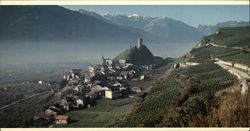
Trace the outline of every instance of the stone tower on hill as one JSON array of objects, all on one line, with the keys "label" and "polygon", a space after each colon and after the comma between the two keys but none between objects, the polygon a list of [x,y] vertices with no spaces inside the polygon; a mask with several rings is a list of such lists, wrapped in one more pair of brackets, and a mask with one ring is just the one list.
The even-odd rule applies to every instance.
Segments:
[{"label": "stone tower on hill", "polygon": [[156,58],[146,46],[146,45],[143,44],[143,40],[140,38],[135,46],[132,46],[123,52],[116,56],[113,60],[114,62],[118,62],[120,60],[126,60],[127,63],[130,63],[142,65],[146,64],[146,65],[155,63]]},{"label": "stone tower on hill", "polygon": [[137,44],[137,49],[138,49],[142,46],[143,40],[142,38],[139,38]]}]

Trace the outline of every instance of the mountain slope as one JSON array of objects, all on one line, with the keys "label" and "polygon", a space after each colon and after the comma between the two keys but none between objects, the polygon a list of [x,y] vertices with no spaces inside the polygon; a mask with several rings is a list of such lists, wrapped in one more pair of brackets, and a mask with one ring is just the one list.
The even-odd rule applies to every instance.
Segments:
[{"label": "mountain slope", "polygon": [[245,46],[250,44],[250,38],[249,40],[250,32],[249,34],[250,27],[248,26],[240,26],[242,27],[228,28],[230,27],[220,28],[217,29],[217,33],[215,33],[211,35],[206,37],[206,40],[208,40],[213,43],[218,45],[232,47],[238,47]]},{"label": "mountain slope", "polygon": [[126,26],[137,28],[141,29],[152,34],[154,34],[164,38],[168,41],[176,42],[185,41],[196,41],[200,39],[202,35],[202,34],[199,30],[194,27],[188,25],[183,22],[175,20],[171,18],[165,17],[146,17],[138,15],[135,14],[130,16],[122,15],[107,15],[109,14],[103,16],[106,18],[116,24]]},{"label": "mountain slope", "polygon": [[229,21],[225,22],[219,23],[215,25],[199,25],[197,28],[202,32],[203,32],[204,35],[208,35],[214,33],[217,28],[226,27],[236,27],[245,26],[249,26],[249,24],[250,26],[249,21],[244,21],[240,22],[234,21]]},{"label": "mountain slope", "polygon": [[[249,78],[239,77],[230,68],[236,69],[249,75],[249,72],[241,66],[236,66],[236,62],[245,65],[249,68],[249,52],[245,52],[244,49],[240,49],[232,47],[223,47],[211,45],[211,41],[207,42],[205,36],[196,47],[190,52],[185,55],[177,62],[175,66],[170,66],[163,76],[152,85],[152,87],[145,91],[138,99],[131,113],[110,125],[111,126],[126,127],[248,127],[250,117],[248,114],[250,107],[248,106],[250,89],[249,91],[250,83]],[[243,27],[239,28],[225,28],[221,34],[223,37],[213,37],[215,34],[207,36],[214,40],[225,39],[230,43],[233,43],[235,39],[229,39],[233,36],[227,37],[223,35],[223,33],[228,34],[233,31],[242,33],[250,27]],[[218,62],[229,66],[226,69],[222,68]],[[246,39],[241,35],[234,35],[239,39]],[[240,55],[242,55],[237,59],[231,58]],[[230,65],[230,62],[235,62],[235,64]],[[223,58],[228,58],[227,61]],[[218,59],[225,60],[224,62]]]},{"label": "mountain slope", "polygon": [[208,61],[209,59],[213,59],[217,58],[226,61],[228,61],[245,65],[250,66],[250,34],[249,36],[250,30],[250,26],[247,26],[243,27],[233,27],[219,28],[217,33],[204,37],[204,39],[192,50],[191,51],[193,58],[189,59],[189,61],[193,62]]},{"label": "mountain slope", "polygon": [[[144,32],[139,30],[135,30],[127,29],[123,27],[108,23],[98,19],[90,15],[82,14],[78,12],[74,11],[58,6],[0,6],[0,41],[5,41],[12,40],[19,41],[23,40],[34,41],[58,41],[83,42],[81,43],[92,42],[92,43],[99,42],[105,43],[116,42],[123,43],[128,42],[128,39],[135,39],[139,37],[142,37],[146,39],[151,39],[151,36]],[[112,36],[112,38],[109,37]]]},{"label": "mountain slope", "polygon": [[87,11],[83,9],[79,9],[78,12],[82,14],[83,14],[94,17],[95,18],[103,21],[107,23],[113,23],[111,22],[100,15],[94,12]]}]

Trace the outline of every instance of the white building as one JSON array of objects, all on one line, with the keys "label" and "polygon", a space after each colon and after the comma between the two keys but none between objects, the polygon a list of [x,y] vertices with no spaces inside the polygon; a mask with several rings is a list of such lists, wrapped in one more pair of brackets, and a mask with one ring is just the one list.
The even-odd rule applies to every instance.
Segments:
[{"label": "white building", "polygon": [[43,83],[40,79],[40,81],[38,81],[38,84],[42,84]]},{"label": "white building", "polygon": [[88,77],[84,79],[85,84],[86,83],[89,83],[91,80],[91,78],[88,78]]},{"label": "white building", "polygon": [[109,58],[106,58],[102,57],[103,61],[103,64],[109,66],[109,65],[113,65],[113,60]]},{"label": "white building", "polygon": [[114,91],[110,90],[106,90],[105,93],[105,98],[112,99],[114,99],[120,97],[120,91],[118,90]]},{"label": "white building", "polygon": [[141,75],[140,78],[140,80],[144,80],[145,79],[145,75]]},{"label": "white building", "polygon": [[120,59],[119,62],[120,65],[125,66],[126,64],[126,60]]},{"label": "white building", "polygon": [[79,99],[76,99],[77,108],[78,107],[85,105],[84,104],[83,100],[78,98]]}]

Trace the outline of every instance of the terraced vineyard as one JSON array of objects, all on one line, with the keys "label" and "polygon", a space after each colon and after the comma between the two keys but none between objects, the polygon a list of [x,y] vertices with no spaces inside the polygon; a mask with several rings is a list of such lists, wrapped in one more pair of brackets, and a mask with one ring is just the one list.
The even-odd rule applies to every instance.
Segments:
[{"label": "terraced vineyard", "polygon": [[149,95],[147,95],[145,99],[143,96],[139,99],[137,101],[139,105],[138,106],[134,112],[125,118],[126,119],[118,122],[119,123],[114,123],[112,126],[132,127],[155,126],[164,114],[165,113],[165,109],[171,105],[172,99],[173,98],[179,95],[179,90],[181,87],[174,79],[174,74],[167,79],[163,81],[156,82],[153,86],[156,87],[151,90]]},{"label": "terraced vineyard", "polygon": [[[197,114],[202,113],[206,113],[209,111],[205,107],[206,104],[212,104],[216,105],[212,98],[215,92],[219,91],[228,87],[234,83],[238,79],[217,65],[210,62],[208,62],[197,66],[190,67],[186,69],[180,69],[172,73],[169,77],[164,80],[156,82],[153,86],[154,86],[147,96],[138,100],[138,101],[142,102],[134,109],[136,110],[124,119],[114,124],[113,126],[131,127],[142,126],[148,126],[146,127],[155,126],[189,126],[194,123],[189,123],[191,118]],[[188,83],[185,85],[180,84],[181,82],[185,83],[185,79],[177,82],[177,76],[181,74],[181,75],[187,76],[195,78],[197,83],[194,82]],[[180,113],[178,118],[179,119],[175,118],[176,121],[170,121],[173,119],[166,116],[169,112],[169,111],[173,112],[172,108],[178,108],[178,112],[186,112],[180,116]],[[179,120],[185,121],[186,124],[179,122]],[[199,102],[199,104],[196,103]]]},{"label": "terraced vineyard", "polygon": [[[227,28],[223,28],[219,29],[219,33],[216,33],[206,37],[201,41],[202,46],[200,48],[196,48],[192,49],[191,53],[193,57],[188,61],[193,62],[201,62],[209,60],[216,58],[226,61],[243,64],[249,66],[250,66],[250,51],[246,51],[250,49],[250,41],[249,26],[245,27]],[[206,45],[210,43],[214,43],[219,46],[227,46],[225,47],[217,47],[210,45]]]},{"label": "terraced vineyard", "polygon": [[179,73],[187,75],[191,75],[194,77],[198,78],[199,82],[200,82],[198,87],[197,88],[197,93],[195,94],[202,96],[210,96],[214,94],[215,92],[223,89],[228,87],[234,83],[237,79],[237,77],[231,74],[227,71],[219,66],[211,62],[207,62],[200,65],[194,66],[189,67],[188,69],[184,69],[177,72]]},{"label": "terraced vineyard", "polygon": [[229,61],[237,63],[239,63],[250,66],[250,53],[244,51],[239,49],[225,48],[216,47],[212,46],[206,46],[196,49],[194,49],[190,52],[193,56],[194,57],[188,60],[191,62],[201,62],[210,60],[214,58],[218,58],[225,61]]},{"label": "terraced vineyard", "polygon": [[236,63],[240,63],[248,66],[249,68],[250,66],[250,53],[244,53],[246,52],[234,55],[223,57],[222,60],[227,61],[231,61]]},{"label": "terraced vineyard", "polygon": [[[220,30],[220,33],[206,37],[200,42],[205,42],[201,47],[192,49],[190,53],[184,57],[180,61],[187,61],[200,63],[199,65],[184,67],[172,67],[171,70],[173,70],[169,76],[155,82],[150,90],[144,93],[134,106],[133,112],[109,126],[128,127],[136,127],[140,126],[153,127],[157,126],[162,127],[204,127],[211,126],[215,127],[226,126],[249,126],[248,117],[245,117],[245,113],[250,109],[247,105],[247,97],[241,97],[240,93],[231,96],[226,90],[239,82],[236,76],[233,75],[218,65],[214,63],[216,58],[227,61],[250,65],[250,53],[240,48],[231,48],[238,44],[234,44],[240,41],[244,41],[246,37],[245,35],[234,35],[240,32],[244,34],[250,27],[243,27],[242,32],[238,30],[240,28],[231,29],[227,28]],[[206,40],[208,38],[214,42],[218,42],[225,46],[231,46],[229,47],[224,47],[207,45]],[[217,95],[223,91],[228,93],[221,95]],[[245,47],[247,44],[243,42]],[[228,40],[227,37],[231,37]]]}]

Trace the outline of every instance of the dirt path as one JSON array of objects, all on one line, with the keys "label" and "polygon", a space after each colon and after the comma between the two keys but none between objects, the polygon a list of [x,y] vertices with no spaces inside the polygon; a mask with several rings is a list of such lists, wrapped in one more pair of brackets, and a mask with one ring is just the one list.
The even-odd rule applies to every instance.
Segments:
[{"label": "dirt path", "polygon": [[223,64],[218,62],[214,62],[217,64],[228,71],[232,74],[237,76],[238,79],[242,79],[245,78],[250,79],[250,76],[246,73],[233,67],[226,65]]},{"label": "dirt path", "polygon": [[10,104],[4,106],[0,108],[0,110],[2,110],[14,105],[20,103],[20,102],[24,102],[27,101],[27,100],[40,95],[47,94],[48,93],[46,90],[46,92],[35,94],[28,97],[22,99],[18,101],[15,101]]},{"label": "dirt path", "polygon": [[215,47],[226,48],[228,47],[226,46],[220,45],[214,44],[216,43],[211,43],[209,44]]},{"label": "dirt path", "polygon": [[209,44],[215,47],[224,48],[238,49],[242,50],[244,48],[240,47],[230,47],[221,45],[213,44],[215,43],[211,43]]},{"label": "dirt path", "polygon": [[73,87],[71,86],[67,86],[65,87],[60,91],[55,94],[55,96],[60,97],[61,97],[62,94],[68,90],[73,90]]}]

